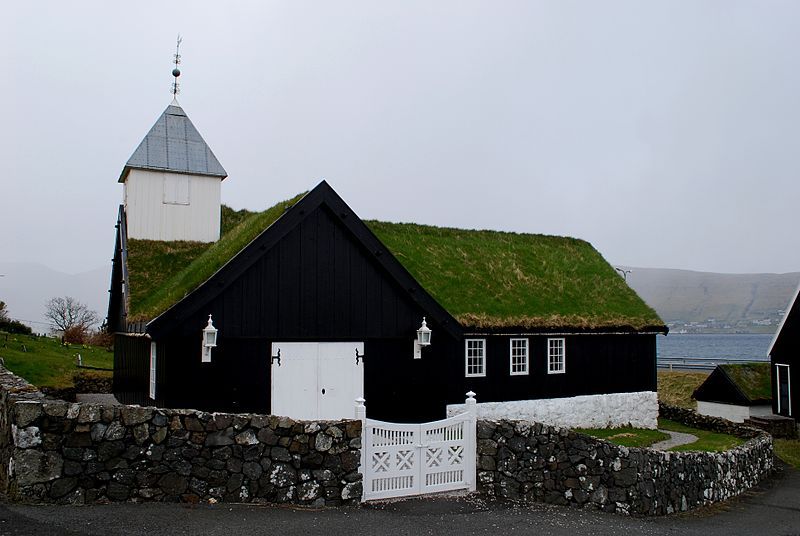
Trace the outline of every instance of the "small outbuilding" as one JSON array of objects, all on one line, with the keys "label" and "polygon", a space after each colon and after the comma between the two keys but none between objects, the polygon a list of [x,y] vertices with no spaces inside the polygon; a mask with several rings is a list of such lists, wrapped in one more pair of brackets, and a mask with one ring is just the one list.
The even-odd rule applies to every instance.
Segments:
[{"label": "small outbuilding", "polygon": [[800,288],[795,293],[790,302],[768,350],[771,366],[771,370],[773,410],[775,414],[793,418],[797,421],[800,414],[800,401],[794,391],[800,383],[800,338],[800,301],[797,300]]},{"label": "small outbuilding", "polygon": [[717,366],[709,376],[694,392],[692,396],[697,402],[697,411],[701,414],[719,417],[735,422],[743,422],[748,418],[772,415],[772,404],[769,363],[758,363],[726,364]]}]

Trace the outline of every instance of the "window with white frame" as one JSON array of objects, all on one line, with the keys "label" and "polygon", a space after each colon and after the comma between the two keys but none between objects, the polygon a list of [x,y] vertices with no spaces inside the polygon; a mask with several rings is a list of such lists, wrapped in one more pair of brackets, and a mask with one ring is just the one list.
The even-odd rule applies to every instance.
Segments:
[{"label": "window with white frame", "polygon": [[548,338],[548,374],[565,373],[565,338]]},{"label": "window with white frame", "polygon": [[149,397],[155,401],[156,395],[156,372],[157,364],[156,343],[151,341],[150,350],[150,356],[149,379]]},{"label": "window with white frame", "polygon": [[528,374],[528,364],[529,360],[528,355],[528,339],[524,338],[512,338],[510,341],[510,375],[524,375]]},{"label": "window with white frame", "polygon": [[486,355],[485,351],[486,343],[485,339],[466,339],[465,344],[465,371],[467,377],[486,376]]}]

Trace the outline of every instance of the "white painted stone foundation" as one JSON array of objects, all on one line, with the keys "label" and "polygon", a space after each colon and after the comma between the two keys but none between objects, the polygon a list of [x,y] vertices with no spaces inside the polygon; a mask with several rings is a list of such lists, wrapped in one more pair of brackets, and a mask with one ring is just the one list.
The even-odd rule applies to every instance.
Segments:
[{"label": "white painted stone foundation", "polygon": [[[586,395],[573,397],[499,402],[485,402],[477,404],[477,418],[495,420],[501,419],[533,421],[569,428],[599,428],[629,426],[652,429],[657,428],[658,408],[657,392],[614,393],[599,395]],[[447,406],[447,415],[451,416],[465,411],[465,404],[452,404]]]},{"label": "white painted stone foundation", "polygon": [[771,405],[758,405],[748,406],[710,402],[697,400],[697,412],[704,415],[719,417],[729,420],[733,422],[742,423],[748,418],[752,416],[761,416],[772,415],[772,409]]}]

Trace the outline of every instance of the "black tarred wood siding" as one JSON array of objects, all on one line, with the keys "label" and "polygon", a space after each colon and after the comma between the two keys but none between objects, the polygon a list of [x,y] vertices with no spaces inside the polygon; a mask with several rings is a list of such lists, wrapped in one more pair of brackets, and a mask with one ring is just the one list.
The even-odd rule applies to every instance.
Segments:
[{"label": "black tarred wood siding", "polygon": [[149,397],[150,338],[139,335],[128,335],[117,332],[114,336],[114,360],[113,391],[117,399],[124,404],[150,405],[154,403]]},{"label": "black tarred wood siding", "polygon": [[125,330],[126,323],[124,297],[123,291],[124,273],[124,257],[123,252],[126,247],[124,207],[120,205],[115,234],[115,246],[113,259],[109,292],[109,305],[106,319],[107,329],[109,333],[121,332]]},{"label": "black tarred wood siding", "polygon": [[693,395],[696,400],[701,401],[748,406],[752,403],[731,380],[727,374],[720,367],[716,367],[709,376],[695,391]]},{"label": "black tarred wood siding", "polygon": [[[548,374],[548,338],[554,337],[547,335],[515,336],[502,335],[480,336],[465,335],[465,339],[486,338],[486,377],[475,377],[465,378],[465,351],[462,343],[458,372],[463,380],[462,388],[451,393],[451,398],[456,399],[459,391],[470,390],[478,393],[479,402],[486,402],[567,397],[583,395],[647,391],[657,391],[656,349],[655,334],[605,334],[601,335],[567,335],[554,338],[565,338],[565,373]],[[510,338],[527,338],[529,342],[529,371],[527,375],[510,375]]]},{"label": "black tarred wood siding", "polygon": [[[789,365],[789,372],[791,407],[791,416],[797,421],[800,417],[800,300],[796,299],[792,304],[770,354],[772,387],[772,408],[774,413],[778,414],[778,385],[776,364]],[[790,416],[788,408],[782,407],[780,413],[785,416]]]},{"label": "black tarred wood siding", "polygon": [[[429,317],[434,344],[424,350],[423,360],[413,360],[413,341],[423,316],[427,315],[374,260],[371,254],[337,220],[327,207],[321,206],[311,212],[274,247],[263,252],[260,258],[222,292],[159,342],[160,360],[166,362],[165,403],[172,407],[190,407],[207,410],[269,412],[270,386],[270,352],[272,342],[315,341],[352,341],[365,343],[365,396],[370,418],[410,421],[442,418],[447,397],[447,364],[461,345]],[[201,332],[210,313],[219,332],[218,345],[212,352],[212,363],[201,363]]]}]

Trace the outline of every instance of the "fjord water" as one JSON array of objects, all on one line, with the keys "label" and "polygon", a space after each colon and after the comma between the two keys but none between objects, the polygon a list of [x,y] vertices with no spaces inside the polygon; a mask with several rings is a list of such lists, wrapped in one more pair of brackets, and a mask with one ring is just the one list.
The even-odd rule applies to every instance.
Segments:
[{"label": "fjord water", "polygon": [[752,361],[764,361],[768,360],[767,352],[773,337],[771,334],[670,334],[666,336],[657,336],[657,352],[658,358],[686,358],[707,361],[711,360]]}]

